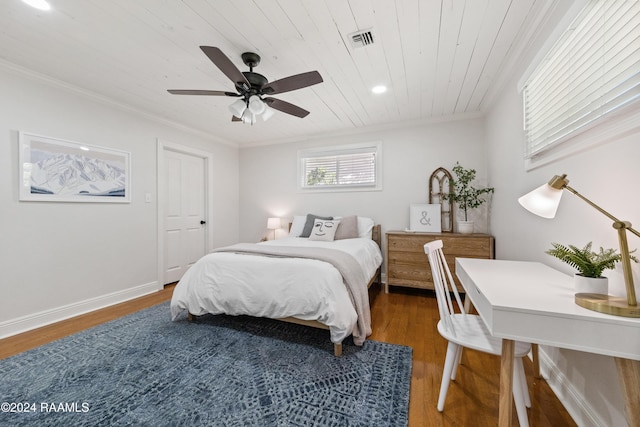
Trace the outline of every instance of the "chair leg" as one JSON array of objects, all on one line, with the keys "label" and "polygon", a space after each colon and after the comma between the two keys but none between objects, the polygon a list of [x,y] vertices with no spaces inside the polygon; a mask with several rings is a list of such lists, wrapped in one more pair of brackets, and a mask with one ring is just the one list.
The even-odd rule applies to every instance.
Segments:
[{"label": "chair leg", "polygon": [[461,359],[464,347],[462,346],[457,346],[458,348],[456,352],[454,365],[453,368],[451,376],[451,380],[455,380],[456,379],[457,369],[461,362]]},{"label": "chair leg", "polygon": [[514,359],[513,386],[513,396],[519,423],[521,427],[529,427],[528,416],[525,402],[524,387],[522,383],[524,376],[523,364],[522,363],[522,358],[518,357]]},{"label": "chair leg", "polygon": [[437,407],[438,412],[442,412],[444,408],[444,405],[450,382],[459,346],[455,343],[449,342],[447,348],[445,363],[443,371]]},{"label": "chair leg", "polygon": [[[531,408],[531,401],[525,373],[524,368],[523,366],[522,367],[517,369],[521,377],[521,382],[523,390],[524,401],[527,408]],[[519,362],[515,362],[521,364],[519,365],[523,365],[523,359],[519,358]],[[516,373],[515,371],[514,374]]]}]

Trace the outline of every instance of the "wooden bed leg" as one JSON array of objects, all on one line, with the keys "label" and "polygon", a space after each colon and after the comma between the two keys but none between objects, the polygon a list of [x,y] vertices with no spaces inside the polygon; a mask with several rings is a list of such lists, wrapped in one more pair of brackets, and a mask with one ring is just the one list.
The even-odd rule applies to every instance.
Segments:
[{"label": "wooden bed leg", "polygon": [[337,358],[338,357],[342,356],[342,343],[334,343],[334,354]]},{"label": "wooden bed leg", "polygon": [[194,322],[196,318],[196,316],[195,316],[189,312],[188,315],[188,321],[190,322]]}]

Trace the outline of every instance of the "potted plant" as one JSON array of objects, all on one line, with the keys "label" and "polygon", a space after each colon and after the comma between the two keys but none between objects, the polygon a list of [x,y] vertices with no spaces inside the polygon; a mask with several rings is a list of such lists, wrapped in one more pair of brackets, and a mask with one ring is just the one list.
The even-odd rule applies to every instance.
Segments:
[{"label": "potted plant", "polygon": [[[556,243],[552,243],[553,248],[544,252],[557,258],[561,261],[566,263],[580,272],[575,274],[574,281],[576,293],[583,293],[608,294],[608,278],[601,275],[605,269],[615,269],[615,264],[621,260],[621,256],[616,249],[604,249],[600,247],[599,252],[592,251],[592,242],[588,242],[582,249],[572,245],[567,246]],[[630,257],[635,263],[639,260],[634,256]]]},{"label": "potted plant", "polygon": [[473,221],[469,221],[468,212],[469,210],[477,208],[489,200],[482,195],[493,193],[494,187],[478,188],[473,186],[476,176],[476,169],[464,169],[457,161],[456,164],[452,169],[456,177],[452,179],[453,188],[453,192],[443,194],[443,200],[451,200],[455,202],[460,210],[464,211],[464,221],[458,221],[458,232],[463,233],[473,233]]}]

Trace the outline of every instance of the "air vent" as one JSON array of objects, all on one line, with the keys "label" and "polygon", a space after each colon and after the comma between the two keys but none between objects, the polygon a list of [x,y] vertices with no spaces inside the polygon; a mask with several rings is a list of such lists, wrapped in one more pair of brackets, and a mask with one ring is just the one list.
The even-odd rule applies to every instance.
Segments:
[{"label": "air vent", "polygon": [[353,48],[360,48],[365,47],[374,43],[374,38],[372,30],[367,30],[363,31],[359,31],[355,33],[350,34],[349,37],[351,44]]}]

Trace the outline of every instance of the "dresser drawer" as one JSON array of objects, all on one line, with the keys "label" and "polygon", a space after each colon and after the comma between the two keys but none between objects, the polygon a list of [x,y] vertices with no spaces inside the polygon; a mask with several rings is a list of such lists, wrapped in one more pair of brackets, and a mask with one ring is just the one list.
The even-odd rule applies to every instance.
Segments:
[{"label": "dresser drawer", "polygon": [[420,253],[424,254],[424,244],[434,240],[443,240],[443,253],[458,256],[463,256],[480,254],[484,255],[493,252],[493,238],[489,239],[485,237],[477,237],[473,235],[466,238],[441,236],[443,237],[432,237],[410,233],[406,235],[394,236],[387,240],[389,252],[407,252]]},{"label": "dresser drawer", "polygon": [[424,244],[434,240],[443,240],[443,251],[459,291],[464,292],[455,275],[455,257],[476,258],[493,258],[494,248],[494,240],[492,236],[480,234],[467,235],[451,233],[420,233],[398,232],[386,232],[386,290],[390,286],[402,286],[429,289],[433,289],[433,283],[430,266],[424,250]]}]

